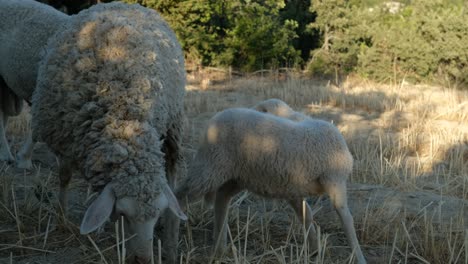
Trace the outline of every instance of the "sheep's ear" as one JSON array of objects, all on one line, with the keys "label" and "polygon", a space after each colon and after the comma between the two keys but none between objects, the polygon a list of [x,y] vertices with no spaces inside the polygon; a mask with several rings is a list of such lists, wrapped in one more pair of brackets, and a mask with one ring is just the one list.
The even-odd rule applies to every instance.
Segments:
[{"label": "sheep's ear", "polygon": [[186,220],[188,219],[180,207],[178,202],[170,187],[169,186],[165,184],[163,191],[166,197],[168,202],[168,206],[172,212],[182,220]]},{"label": "sheep's ear", "polygon": [[104,224],[111,214],[113,210],[115,202],[115,196],[110,186],[108,184],[102,192],[96,199],[88,208],[83,218],[80,228],[80,234],[86,234],[92,232]]}]

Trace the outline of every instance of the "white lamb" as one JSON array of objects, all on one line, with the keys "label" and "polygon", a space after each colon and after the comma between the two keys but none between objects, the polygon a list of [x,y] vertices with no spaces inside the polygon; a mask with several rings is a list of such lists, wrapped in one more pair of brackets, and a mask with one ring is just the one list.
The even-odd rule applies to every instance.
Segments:
[{"label": "white lamb", "polygon": [[[5,130],[9,117],[18,115],[21,111],[23,99],[30,102],[36,84],[38,64],[42,57],[42,52],[46,47],[48,39],[65,23],[69,16],[62,13],[47,5],[42,4],[32,0],[0,0],[0,59],[0,103],[0,160],[7,161],[14,161],[13,155],[11,154],[8,142],[5,135]],[[23,147],[17,155],[17,166],[21,168],[31,168],[31,154],[33,145],[30,133],[26,142]]]},{"label": "white lamb", "polygon": [[[303,220],[302,205],[303,198],[324,193],[328,194],[341,219],[348,242],[356,255],[358,263],[366,263],[357,239],[352,217],[347,205],[346,182],[352,170],[353,160],[343,137],[335,126],[327,122],[310,118],[298,122],[249,109],[236,108],[223,111],[217,114],[209,121],[201,143],[189,168],[188,175],[176,190],[176,195],[179,201],[195,201],[204,196],[215,192],[215,204],[214,239],[220,247],[216,248],[221,251],[226,242],[226,229],[224,225],[230,199],[237,193],[245,189],[262,196],[287,200],[301,220]],[[312,247],[317,248],[316,232],[312,222],[312,212],[308,205],[305,214],[306,227],[310,229],[309,240]]]},{"label": "white lamb", "polygon": [[185,93],[185,73],[183,53],[174,33],[156,11],[139,6],[114,2],[107,4],[98,4],[71,17],[59,31],[49,39],[45,54],[39,65],[37,84],[32,101],[32,127],[34,139],[45,142],[60,159],[60,204],[66,208],[66,190],[73,171],[77,170],[100,195],[87,209],[80,228],[81,234],[87,234],[100,227],[112,215],[123,215],[130,235],[137,234],[127,243],[136,263],[146,263],[151,260],[153,249],[153,229],[159,217],[168,206],[177,216],[168,211],[164,228],[168,231],[162,241],[167,253],[167,263],[174,263],[177,259],[177,238],[178,218],[186,219],[171,190],[175,183],[177,175],[184,174],[185,166],[181,148],[184,115],[183,100]]}]

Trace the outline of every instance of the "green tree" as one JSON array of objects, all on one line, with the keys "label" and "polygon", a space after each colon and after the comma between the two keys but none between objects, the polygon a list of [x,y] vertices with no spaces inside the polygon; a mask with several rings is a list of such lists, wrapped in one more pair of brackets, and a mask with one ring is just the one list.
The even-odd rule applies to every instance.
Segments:
[{"label": "green tree", "polygon": [[368,38],[362,29],[365,25],[360,16],[360,10],[345,0],[312,0],[310,10],[316,14],[316,18],[314,22],[309,24],[309,28],[317,30],[321,33],[322,43],[321,47],[312,51],[311,61],[309,62],[308,69],[312,74],[321,75],[338,75],[338,73],[348,73],[354,70],[356,65],[361,44],[368,42]]},{"label": "green tree", "polygon": [[231,7],[229,19],[230,24],[226,31],[226,36],[223,42],[225,48],[220,54],[218,58],[217,63],[221,65],[231,65],[249,71],[257,69],[275,67],[282,65],[295,66],[300,60],[299,52],[293,47],[292,42],[297,36],[295,31],[298,26],[297,22],[293,20],[280,21],[279,10],[284,7],[284,1],[270,0],[265,1],[252,1],[238,2]]},{"label": "green tree", "polygon": [[159,11],[171,25],[175,31],[186,53],[187,59],[205,65],[232,66],[249,71],[266,67],[276,67],[280,65],[296,65],[300,60],[299,52],[295,49],[292,43],[297,36],[296,31],[298,24],[293,20],[282,20],[279,12],[285,5],[283,0],[246,0],[242,1],[214,0],[207,0],[193,1],[187,0],[169,1],[147,0],[125,0],[129,2],[136,2]]},{"label": "green tree", "polygon": [[312,58],[308,64],[308,70],[312,73],[318,75],[331,75],[341,73],[357,72],[367,77],[381,81],[398,81],[404,79],[418,81],[440,81],[468,85],[468,51],[467,47],[468,39],[468,14],[464,6],[457,1],[443,0],[426,1],[422,0],[405,1],[406,5],[400,5],[400,9],[391,11],[381,2],[370,9],[369,3],[380,1],[338,0],[312,0],[311,11],[317,15],[316,20],[310,24],[310,28],[319,30],[322,38],[322,47],[312,52]]},{"label": "green tree", "polygon": [[467,21],[468,17],[462,6],[449,4],[441,0],[431,1],[418,0],[407,6],[397,14],[390,14],[380,10],[376,12],[372,20],[367,21],[371,26],[372,44],[363,48],[359,56],[359,72],[366,76],[380,80],[392,80],[397,81],[404,78],[415,81],[432,80],[442,80],[462,84],[468,84],[468,53],[467,49],[468,37],[468,27],[464,21]]},{"label": "green tree", "polygon": [[306,62],[309,58],[311,50],[318,48],[320,44],[320,34],[318,30],[310,30],[308,27],[309,24],[315,21],[315,13],[309,11],[311,4],[311,0],[285,0],[285,7],[280,10],[280,16],[283,22],[288,20],[292,20],[296,21],[298,26],[295,31],[298,37],[291,41],[294,48],[301,52],[301,59]]}]

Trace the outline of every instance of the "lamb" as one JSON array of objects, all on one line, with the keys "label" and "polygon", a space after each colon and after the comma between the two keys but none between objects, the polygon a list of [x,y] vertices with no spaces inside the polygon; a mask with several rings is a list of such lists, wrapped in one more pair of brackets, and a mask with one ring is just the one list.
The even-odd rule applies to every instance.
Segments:
[{"label": "lamb", "polygon": [[188,171],[188,177],[182,180],[175,193],[179,201],[195,201],[204,196],[215,192],[214,215],[214,241],[216,241],[216,254],[220,254],[226,243],[226,233],[225,220],[230,200],[236,194],[244,189],[268,198],[278,198],[287,200],[301,220],[305,220],[305,226],[310,229],[308,240],[312,248],[317,249],[316,233],[312,220],[312,212],[310,207],[306,206],[306,213],[304,217],[302,211],[302,198],[324,193],[328,194],[341,219],[348,242],[356,255],[358,263],[366,263],[357,239],[352,216],[347,205],[346,182],[352,170],[353,160],[343,137],[335,126],[327,122],[308,118],[299,122],[245,108],[233,108],[217,113],[208,123],[207,128],[203,135],[202,140]]},{"label": "lamb", "polygon": [[39,64],[37,84],[32,100],[32,127],[34,140],[46,142],[60,160],[60,189],[59,198],[62,208],[66,208],[66,191],[73,170],[78,170],[95,190],[101,192],[97,199],[88,207],[80,227],[81,234],[87,234],[99,228],[108,219],[122,214],[125,218],[126,231],[137,236],[129,241],[128,247],[133,253],[132,259],[138,263],[148,263],[152,256],[153,229],[158,219],[167,207],[175,214],[168,213],[165,218],[166,237],[162,239],[167,255],[167,263],[176,263],[177,238],[171,235],[178,232],[178,219],[186,219],[171,189],[175,184],[177,175],[184,175],[185,163],[181,150],[181,143],[184,121],[183,100],[185,93],[185,73],[183,53],[174,33],[157,12],[140,6],[115,3],[98,4],[71,17],[61,30],[49,39],[45,55]]},{"label": "lamb", "polygon": [[[0,103],[0,160],[10,162],[15,160],[10,150],[8,142],[5,135],[5,130],[9,117],[18,115],[21,111],[23,106],[23,100],[30,101],[36,84],[38,64],[42,57],[41,51],[46,47],[48,39],[68,20],[69,16],[62,13],[49,6],[37,2],[32,0],[23,0],[19,1],[11,0],[0,0],[0,58]],[[27,141],[17,155],[17,167],[26,169],[31,167],[31,154],[33,145],[30,132]]]},{"label": "lamb", "polygon": [[302,121],[308,118],[306,115],[299,113],[295,111],[287,104],[283,101],[279,99],[273,98],[259,102],[251,108],[264,113],[267,113],[292,120],[297,121]]}]

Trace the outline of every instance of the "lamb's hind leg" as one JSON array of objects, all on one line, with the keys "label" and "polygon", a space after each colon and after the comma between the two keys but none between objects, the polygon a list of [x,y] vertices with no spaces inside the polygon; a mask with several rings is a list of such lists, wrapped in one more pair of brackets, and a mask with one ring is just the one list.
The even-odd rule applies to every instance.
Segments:
[{"label": "lamb's hind leg", "polygon": [[214,209],[214,229],[213,233],[214,251],[215,256],[221,256],[223,253],[227,243],[227,224],[226,217],[228,213],[228,208],[232,197],[238,193],[241,189],[235,182],[229,181],[220,187],[216,193]]},{"label": "lamb's hind leg", "polygon": [[347,202],[347,195],[346,184],[345,182],[339,183],[333,182],[323,184],[327,194],[329,195],[333,205],[337,212],[341,220],[348,242],[355,254],[358,264],[365,264],[366,262],[357,239],[356,232],[354,227],[353,218],[350,212]]},{"label": "lamb's hind leg", "polygon": [[297,216],[301,221],[305,228],[308,233],[307,239],[311,249],[314,251],[318,249],[317,233],[313,224],[313,216],[312,211],[310,207],[306,202],[303,204],[303,201],[299,199],[294,199],[296,200],[289,200],[289,203],[294,210]]}]

